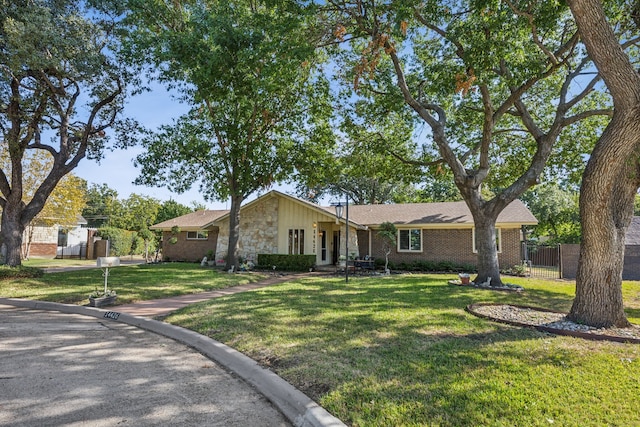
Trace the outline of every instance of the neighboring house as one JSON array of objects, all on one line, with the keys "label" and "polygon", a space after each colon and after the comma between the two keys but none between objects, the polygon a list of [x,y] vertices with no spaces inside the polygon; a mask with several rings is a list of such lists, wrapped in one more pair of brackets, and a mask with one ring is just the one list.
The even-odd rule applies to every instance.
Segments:
[{"label": "neighboring house", "polygon": [[[622,276],[622,280],[640,280],[640,216],[634,216],[625,234],[625,249],[624,262]],[[561,259],[561,267],[560,276],[564,279],[575,279],[577,275],[577,271],[579,259],[580,244],[562,244],[559,248],[559,255]]]},{"label": "neighboring house", "polygon": [[624,280],[640,280],[640,216],[634,216],[627,230],[625,237],[625,254],[623,271],[622,275]]},{"label": "neighboring house", "polygon": [[[471,214],[464,202],[349,206],[349,255],[362,257],[384,257],[382,245],[376,231],[383,222],[393,222],[398,229],[397,247],[390,256],[390,260],[396,262],[421,260],[453,262],[457,264],[475,264],[477,257],[474,242],[475,231]],[[345,218],[337,219],[334,207],[324,207],[274,190],[242,206],[240,213],[239,255],[246,259],[256,260],[258,254],[315,254],[317,266],[336,264],[345,247]],[[152,226],[151,229],[163,231],[163,254],[165,259],[192,261],[201,260],[209,250],[214,250],[216,259],[225,258],[228,248],[229,211],[198,211]],[[511,266],[520,263],[521,230],[523,225],[534,225],[538,222],[522,202],[514,201],[499,215],[497,223],[497,243],[500,265]]]},{"label": "neighboring house", "polygon": [[56,225],[30,224],[25,230],[23,238],[23,249],[27,257],[53,258],[58,257],[86,257],[87,244],[88,238],[88,229],[82,226],[86,226],[87,222],[82,216],[78,216],[76,224],[66,226]]}]

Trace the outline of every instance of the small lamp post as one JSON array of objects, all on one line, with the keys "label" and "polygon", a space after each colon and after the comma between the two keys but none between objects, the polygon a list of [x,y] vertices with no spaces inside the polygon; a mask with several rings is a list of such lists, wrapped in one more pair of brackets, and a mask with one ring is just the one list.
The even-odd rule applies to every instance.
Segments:
[{"label": "small lamp post", "polygon": [[345,226],[346,230],[345,235],[345,281],[347,284],[349,279],[348,250],[349,228],[349,208],[348,197],[347,195],[346,200],[344,208],[340,202],[335,206],[337,218],[342,219],[343,211],[346,211],[346,222]]}]

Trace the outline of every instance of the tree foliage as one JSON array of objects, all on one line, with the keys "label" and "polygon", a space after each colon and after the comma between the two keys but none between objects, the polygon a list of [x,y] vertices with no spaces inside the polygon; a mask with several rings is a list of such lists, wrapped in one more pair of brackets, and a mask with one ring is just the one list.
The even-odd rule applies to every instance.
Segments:
[{"label": "tree foliage", "polygon": [[120,202],[118,199],[118,194],[116,190],[111,188],[106,184],[94,184],[90,185],[87,191],[87,199],[85,207],[82,211],[82,215],[87,221],[89,227],[97,228],[104,225],[109,227],[111,218],[119,214],[120,210]]},{"label": "tree foliage", "polygon": [[[17,1],[2,1],[0,11],[0,125],[3,147],[9,154],[11,168],[0,170],[0,205],[3,209],[0,253],[3,262],[12,265],[20,265],[20,250],[24,229],[43,208],[46,201],[62,178],[74,169],[82,158],[99,158],[108,141],[106,131],[117,124],[125,94],[126,83],[136,80],[121,67],[116,54],[117,48],[114,42],[115,23],[104,13],[96,9],[84,9],[89,4],[60,0],[21,0]],[[39,182],[28,201],[24,197],[23,161],[34,150],[45,150],[54,158],[45,178]],[[130,141],[125,133],[118,138],[118,144],[125,145]]]},{"label": "tree foliage", "polygon": [[159,223],[184,215],[194,211],[199,210],[206,209],[202,206],[196,206],[192,207],[186,206],[172,199],[170,199],[161,203],[156,216],[155,223]]},{"label": "tree foliage", "polygon": [[[405,162],[391,149],[412,140],[413,121],[410,117],[398,115],[395,111],[364,102],[337,102],[334,107],[335,122],[341,136],[340,141],[335,146],[320,152],[316,152],[314,157],[306,157],[296,163],[298,185],[298,194],[305,199],[310,193],[313,200],[328,195],[342,198],[345,194],[357,204],[372,204],[389,203],[424,178],[423,166]],[[343,89],[337,96],[338,100],[349,99],[350,95],[349,91]]]},{"label": "tree foliage", "polygon": [[565,190],[555,183],[537,186],[523,194],[522,199],[538,220],[538,224],[532,233],[532,237],[547,239],[551,242],[558,243],[580,243],[580,223],[578,201],[578,192]]},{"label": "tree foliage", "polygon": [[150,226],[157,223],[157,216],[161,205],[160,201],[152,197],[132,193],[129,197],[118,202],[118,208],[119,214],[110,218],[109,222],[110,226],[127,230],[140,232],[149,229]]},{"label": "tree foliage", "polygon": [[293,170],[295,159],[292,153],[299,150],[301,144],[315,136],[327,134],[330,128],[322,117],[330,112],[325,101],[328,85],[318,74],[314,74],[317,59],[305,15],[295,4],[286,2],[218,1],[195,1],[150,5],[146,2],[132,2],[133,12],[130,17],[139,30],[133,35],[132,43],[158,71],[160,79],[181,88],[184,99],[192,105],[190,112],[147,136],[143,142],[146,151],[135,160],[141,168],[141,174],[137,182],[152,185],[163,185],[177,192],[185,191],[197,182],[206,200],[231,200],[228,266],[236,265],[240,205],[247,196],[289,176]]},{"label": "tree foliage", "polygon": [[[369,102],[403,117],[405,109],[411,111],[416,128],[426,130],[413,132],[420,145],[391,146],[391,150],[407,161],[433,171],[447,164],[454,182],[474,217],[478,249],[478,281],[485,282],[490,276],[495,284],[500,284],[498,261],[495,244],[495,221],[499,213],[512,201],[538,182],[550,157],[565,155],[561,148],[571,146],[555,144],[566,134],[578,131],[580,123],[612,114],[602,106],[607,99],[594,90],[600,76],[588,75],[590,62],[579,42],[575,26],[565,6],[556,2],[503,2],[485,1],[451,2],[392,1],[329,1],[335,40],[350,43],[343,49],[340,63],[346,83],[352,86],[357,102]],[[368,121],[378,120],[380,114],[366,114]],[[588,154],[588,144],[578,150]],[[492,191],[488,198],[485,192],[486,186]]]}]

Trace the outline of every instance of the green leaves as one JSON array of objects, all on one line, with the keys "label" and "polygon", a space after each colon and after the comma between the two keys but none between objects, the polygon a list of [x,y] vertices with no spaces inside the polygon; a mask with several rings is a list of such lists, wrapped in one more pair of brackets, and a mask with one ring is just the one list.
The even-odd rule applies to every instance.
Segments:
[{"label": "green leaves", "polygon": [[146,137],[143,142],[146,150],[136,161],[142,168],[140,183],[165,185],[176,191],[184,191],[199,181],[202,193],[209,199],[224,199],[233,195],[244,197],[290,175],[294,166],[291,153],[312,135],[326,132],[324,116],[330,115],[332,111],[321,107],[328,88],[314,70],[319,59],[307,36],[306,16],[287,2],[258,3],[241,1],[193,1],[169,6],[165,4],[135,8],[130,18],[141,25],[132,40],[158,69],[162,80],[182,82],[185,98],[193,107],[189,113]]}]

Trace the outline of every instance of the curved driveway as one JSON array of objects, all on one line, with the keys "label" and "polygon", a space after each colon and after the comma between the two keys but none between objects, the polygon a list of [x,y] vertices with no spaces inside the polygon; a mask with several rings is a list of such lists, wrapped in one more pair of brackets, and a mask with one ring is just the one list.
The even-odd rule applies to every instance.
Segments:
[{"label": "curved driveway", "polygon": [[154,320],[119,312],[79,306],[27,300],[0,298],[0,426],[112,426],[119,425],[142,426],[170,425],[191,426],[294,426],[305,427],[343,426],[342,422],[274,373],[259,366],[255,361],[225,345],[189,330]]},{"label": "curved driveway", "polygon": [[81,315],[0,305],[0,426],[112,426],[119,425],[142,426],[149,425],[212,426],[289,426],[289,422],[263,396],[241,380],[225,371],[218,365],[185,345],[130,325]]}]

